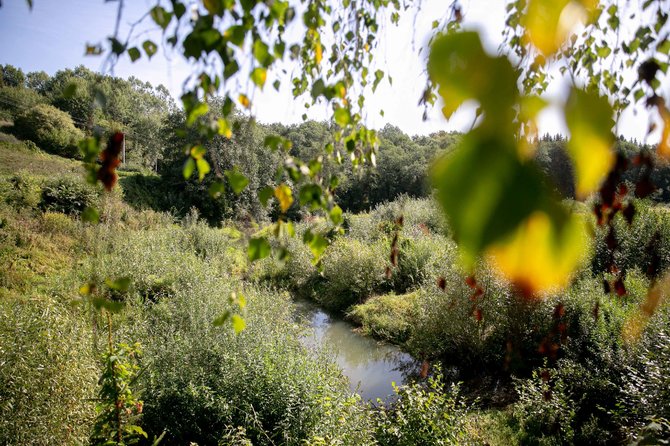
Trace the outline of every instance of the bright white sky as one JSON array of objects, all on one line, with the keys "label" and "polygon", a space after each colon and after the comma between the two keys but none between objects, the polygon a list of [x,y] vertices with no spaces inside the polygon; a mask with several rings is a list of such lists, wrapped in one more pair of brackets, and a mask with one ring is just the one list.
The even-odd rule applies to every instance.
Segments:
[{"label": "bright white sky", "polygon": [[[26,72],[43,70],[50,74],[65,68],[72,68],[81,64],[98,71],[102,68],[102,58],[83,55],[86,42],[99,43],[112,33],[118,4],[101,0],[34,0],[34,8],[30,11],[25,0],[4,0],[0,9],[0,64],[10,64],[20,67]],[[465,106],[447,123],[437,106],[430,111],[427,122],[422,120],[423,109],[417,104],[425,83],[423,54],[419,54],[419,50],[428,38],[433,20],[443,18],[451,1],[442,0],[423,0],[419,14],[409,13],[403,14],[399,27],[387,27],[380,50],[379,67],[392,74],[393,86],[383,81],[374,95],[368,97],[366,103],[368,109],[367,124],[378,129],[389,123],[397,126],[410,135],[425,134],[441,130],[467,130],[473,122],[473,108]],[[123,77],[134,76],[154,84],[163,83],[176,99],[180,96],[183,82],[191,71],[189,66],[176,54],[169,58],[160,52],[150,63],[143,59],[133,64],[126,56],[116,65],[114,74]],[[253,112],[261,122],[299,123],[306,111],[310,119],[322,120],[327,116],[325,105],[304,109],[302,101],[293,100],[288,87],[275,92],[269,79],[264,92],[255,92]],[[505,16],[505,0],[461,0],[466,26],[479,30],[489,52],[495,53],[500,42]],[[629,112],[620,120],[619,133],[642,140],[648,127],[647,114]],[[125,28],[155,4],[154,0],[127,0],[123,23]],[[540,122],[540,133],[566,133],[562,118],[555,109],[544,112]],[[564,97],[565,83],[558,81],[550,89],[550,96],[559,101]],[[150,33],[141,37],[160,40],[160,34]],[[379,115],[379,109],[385,110],[384,118]]]}]

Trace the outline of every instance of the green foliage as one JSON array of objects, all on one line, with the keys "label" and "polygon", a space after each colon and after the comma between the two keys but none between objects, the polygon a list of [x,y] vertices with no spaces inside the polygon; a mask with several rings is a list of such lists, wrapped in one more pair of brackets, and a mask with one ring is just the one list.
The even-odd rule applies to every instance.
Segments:
[{"label": "green foliage", "polygon": [[98,201],[99,193],[91,186],[85,183],[82,178],[62,177],[57,179],[51,180],[45,183],[42,188],[40,207],[44,210],[74,215],[79,215],[83,212],[85,208],[95,206]]},{"label": "green foliage", "polygon": [[440,445],[457,444],[465,439],[464,421],[466,408],[459,394],[459,386],[453,384],[449,386],[443,382],[441,371],[437,369],[434,375],[428,378],[426,383],[419,383],[395,388],[397,395],[397,400],[389,405],[382,404],[375,416],[375,434],[376,444],[389,446],[430,445]]},{"label": "green foliage", "polygon": [[95,445],[105,445],[116,446],[137,443],[141,437],[147,438],[146,434],[140,426],[136,424],[142,411],[143,402],[136,397],[131,387],[135,380],[139,369],[137,362],[141,353],[139,344],[129,345],[121,343],[104,354],[102,359],[103,365],[99,382],[98,401],[96,407],[96,418],[91,436],[91,443]]},{"label": "green foliage", "polygon": [[352,305],[362,302],[381,289],[384,280],[385,256],[385,247],[382,243],[368,244],[356,240],[340,238],[336,240],[326,251],[322,261],[322,274],[323,280],[316,288],[315,299],[326,308],[342,312]]},{"label": "green foliage", "polygon": [[83,134],[76,128],[68,114],[46,104],[40,104],[20,114],[15,120],[13,131],[19,138],[32,141],[45,151],[72,158],[79,157],[77,145],[78,141],[83,138]]},{"label": "green foliage", "polygon": [[47,99],[30,88],[5,86],[0,88],[0,111],[7,113],[7,117],[14,121],[24,112],[39,104],[45,103]]},{"label": "green foliage", "polygon": [[[95,404],[91,399],[95,391],[97,368],[90,342],[91,330],[87,320],[80,310],[53,298],[40,295],[32,291],[29,298],[15,298],[5,294],[0,301],[0,402],[0,436],[7,445],[34,444],[83,444],[87,442],[93,422]],[[3,255],[3,262],[9,259]]]},{"label": "green foliage", "polygon": [[39,180],[25,172],[21,172],[6,178],[7,177],[0,178],[0,195],[4,201],[17,209],[23,208],[28,209],[36,209],[41,200],[41,185]]},{"label": "green foliage", "polygon": [[412,330],[412,322],[415,318],[416,307],[420,298],[419,291],[407,294],[399,295],[394,294],[373,297],[363,304],[353,306],[347,315],[354,323],[361,325],[364,333],[370,335],[393,342],[401,343],[407,340]]},{"label": "green foliage", "polygon": [[515,404],[513,413],[522,433],[521,444],[551,445],[570,444],[574,442],[574,433],[572,423],[575,415],[570,393],[566,392],[566,385],[560,377],[552,377],[551,370],[534,370],[532,378],[517,384],[517,390],[519,394],[519,401]]}]

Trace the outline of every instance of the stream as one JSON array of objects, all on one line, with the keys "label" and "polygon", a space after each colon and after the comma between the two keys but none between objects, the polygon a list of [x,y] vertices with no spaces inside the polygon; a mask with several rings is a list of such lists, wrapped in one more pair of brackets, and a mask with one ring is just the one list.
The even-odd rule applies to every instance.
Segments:
[{"label": "stream", "polygon": [[332,355],[344,374],[349,379],[351,391],[359,393],[363,399],[375,401],[378,397],[384,400],[394,396],[392,381],[401,386],[409,376],[416,376],[421,364],[410,355],[400,350],[397,346],[377,341],[373,338],[364,336],[354,331],[354,326],[338,317],[329,314],[313,303],[305,300],[295,300],[296,318],[303,321],[311,328],[301,340],[306,347],[312,349],[327,349]]}]

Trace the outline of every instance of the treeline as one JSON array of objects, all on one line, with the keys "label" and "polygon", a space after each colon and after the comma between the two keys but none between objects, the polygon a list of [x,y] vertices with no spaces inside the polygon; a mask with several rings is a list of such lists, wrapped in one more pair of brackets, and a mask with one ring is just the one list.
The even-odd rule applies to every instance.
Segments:
[{"label": "treeline", "polygon": [[[324,147],[332,141],[333,123],[308,121],[296,125],[262,124],[239,112],[233,114],[231,135],[218,135],[210,140],[194,131],[186,131],[186,117],[162,84],[156,87],[132,77],[127,80],[98,74],[83,67],[58,71],[52,77],[44,72],[25,73],[10,65],[0,66],[0,120],[20,139],[34,142],[39,148],[64,156],[78,158],[76,141],[85,135],[120,130],[126,134],[127,160],[121,169],[138,171],[145,174],[122,177],[121,183],[127,200],[137,207],[171,212],[179,216],[185,215],[194,207],[211,224],[220,225],[223,220],[261,221],[277,217],[277,209],[263,207],[257,195],[264,187],[273,187],[282,180],[280,165],[286,161],[286,155],[305,162],[318,160],[318,173],[324,180],[324,188],[333,186],[337,202],[345,211],[356,212],[366,211],[402,195],[419,198],[432,195],[428,175],[432,160],[451,149],[460,138],[458,133],[439,132],[424,136],[409,136],[397,127],[388,125],[379,131],[380,147],[375,168],[354,168],[345,153],[325,156]],[[538,139],[535,161],[563,198],[575,198],[573,167],[565,148],[565,137],[547,134]],[[204,143],[207,159],[215,173],[201,182],[196,179],[185,181],[182,174],[185,155],[192,145]],[[670,171],[657,163],[650,178],[658,188],[651,198],[661,202],[670,202]],[[237,169],[250,181],[241,194],[234,193],[231,182],[221,172]],[[287,154],[270,150],[265,143],[269,135],[278,135],[293,143]],[[616,148],[628,158],[649,147],[620,138]],[[208,114],[199,119],[216,119],[229,104],[214,100]],[[208,193],[213,181],[223,181],[227,188],[213,198]],[[291,218],[301,219],[297,198],[288,213]],[[628,169],[624,177],[633,183],[639,174],[639,168]],[[299,197],[297,185],[292,195]]]}]

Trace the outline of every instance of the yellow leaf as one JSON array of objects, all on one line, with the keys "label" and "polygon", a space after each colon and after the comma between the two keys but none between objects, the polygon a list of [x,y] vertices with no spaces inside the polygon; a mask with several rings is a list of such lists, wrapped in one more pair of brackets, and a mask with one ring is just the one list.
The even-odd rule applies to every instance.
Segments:
[{"label": "yellow leaf", "polygon": [[585,224],[582,218],[571,214],[560,226],[544,211],[536,211],[518,228],[512,236],[488,249],[489,255],[502,274],[514,284],[520,291],[529,296],[564,287],[570,279],[573,272],[585,258],[587,242]]},{"label": "yellow leaf", "polygon": [[282,212],[285,213],[289,209],[293,202],[292,192],[290,188],[285,184],[281,184],[275,188],[274,193],[275,196],[279,202]]},{"label": "yellow leaf", "polygon": [[238,99],[240,103],[243,107],[249,109],[251,104],[249,98],[244,94],[240,94]]},{"label": "yellow leaf", "polygon": [[658,98],[657,108],[661,117],[663,121],[663,128],[661,138],[658,145],[657,149],[657,153],[662,157],[669,161],[670,157],[670,111],[665,104],[665,102],[662,98]]},{"label": "yellow leaf", "polygon": [[567,143],[567,149],[575,165],[576,183],[576,192],[579,197],[584,197],[598,188],[600,183],[611,168],[616,158],[612,150],[615,140],[612,130],[614,123],[612,118],[613,112],[606,98],[600,97],[596,94],[574,89],[571,94],[565,107],[566,122],[571,135]]},{"label": "yellow leaf", "polygon": [[322,47],[320,43],[316,43],[315,48],[315,60],[316,64],[320,64],[320,63],[322,59]]},{"label": "yellow leaf", "polygon": [[222,118],[218,118],[218,134],[224,136],[229,139],[232,137],[232,130],[229,125],[228,121]]},{"label": "yellow leaf", "polygon": [[533,45],[546,56],[553,54],[567,39],[575,25],[580,22],[586,22],[589,18],[586,13],[592,6],[593,0],[572,1],[568,0],[529,0],[528,9],[523,21],[526,32],[525,39]]}]

